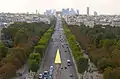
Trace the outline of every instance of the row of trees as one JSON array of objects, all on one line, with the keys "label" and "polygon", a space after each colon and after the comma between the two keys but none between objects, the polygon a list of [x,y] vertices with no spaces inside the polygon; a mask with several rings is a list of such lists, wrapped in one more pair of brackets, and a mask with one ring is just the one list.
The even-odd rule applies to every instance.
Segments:
[{"label": "row of trees", "polygon": [[93,28],[91,28],[84,26],[79,27],[81,33],[82,33],[89,37],[89,38],[91,42],[89,43],[89,47],[87,48],[88,50],[88,54],[90,58],[96,65],[100,70],[104,72],[104,78],[107,79],[120,79],[120,73],[119,75],[120,70],[119,66],[120,68],[120,27],[115,27],[107,26],[97,25]]},{"label": "row of trees", "polygon": [[4,44],[3,45],[0,41],[0,61],[5,57],[6,57],[8,51],[8,47],[5,47]]},{"label": "row of trees", "polygon": [[64,32],[66,36],[70,47],[72,51],[72,54],[74,57],[78,70],[79,73],[83,73],[86,69],[87,71],[88,65],[88,59],[84,57],[83,58],[83,53],[81,52],[81,48],[78,42],[77,42],[75,37],[71,32],[66,25],[66,24],[63,20]]},{"label": "row of trees", "polygon": [[39,70],[40,58],[40,54],[38,53],[31,53],[29,57],[29,71],[36,72],[37,72],[38,68]]},{"label": "row of trees", "polygon": [[[19,23],[15,23],[11,25],[7,28],[5,28],[2,30],[3,36],[2,35],[2,40],[4,47],[1,45],[0,47],[2,51],[3,49],[3,51],[0,52],[2,54],[3,52],[7,52],[3,54],[5,55],[4,56],[2,55],[3,56],[0,62],[0,79],[11,79],[9,78],[16,75],[16,71],[25,63],[28,58],[30,53],[33,52],[35,44],[36,46],[38,42],[41,37],[47,30],[47,29],[51,26],[47,24],[40,22],[42,23],[33,23],[17,22]],[[4,49],[8,48],[8,50],[6,51],[4,51]]]},{"label": "row of trees", "polygon": [[41,60],[43,56],[44,58],[44,53],[46,52],[44,52],[49,42],[49,41],[51,38],[53,31],[54,27],[53,26],[49,28],[44,34],[39,41],[37,45],[38,46],[35,46],[33,53],[30,54],[29,59],[29,72],[31,70],[33,72],[37,72],[37,71],[39,68],[40,62],[40,58]]}]

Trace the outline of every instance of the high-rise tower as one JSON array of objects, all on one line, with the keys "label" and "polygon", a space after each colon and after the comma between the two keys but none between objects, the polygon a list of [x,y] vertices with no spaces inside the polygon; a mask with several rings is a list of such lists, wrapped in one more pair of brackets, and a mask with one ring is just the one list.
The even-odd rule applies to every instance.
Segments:
[{"label": "high-rise tower", "polygon": [[94,11],[94,16],[97,16],[98,15],[96,11]]},{"label": "high-rise tower", "polygon": [[79,10],[77,10],[77,14],[79,15]]},{"label": "high-rise tower", "polygon": [[87,14],[89,17],[89,7],[87,7]]}]

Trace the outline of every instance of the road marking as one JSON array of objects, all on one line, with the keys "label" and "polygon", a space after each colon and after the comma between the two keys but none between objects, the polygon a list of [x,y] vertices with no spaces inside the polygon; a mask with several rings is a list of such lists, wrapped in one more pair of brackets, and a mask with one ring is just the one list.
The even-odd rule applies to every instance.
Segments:
[{"label": "road marking", "polygon": [[59,49],[57,49],[57,51],[55,61],[54,63],[57,64],[61,64],[61,59]]}]

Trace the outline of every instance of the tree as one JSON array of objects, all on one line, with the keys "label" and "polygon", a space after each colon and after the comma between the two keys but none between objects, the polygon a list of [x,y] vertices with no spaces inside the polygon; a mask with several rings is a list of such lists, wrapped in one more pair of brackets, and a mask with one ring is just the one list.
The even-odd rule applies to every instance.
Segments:
[{"label": "tree", "polygon": [[5,45],[1,42],[0,41],[0,46],[4,46]]},{"label": "tree", "polygon": [[117,44],[117,48],[120,49],[120,40],[118,40]]},{"label": "tree", "polygon": [[106,30],[105,37],[107,39],[113,39],[117,38],[115,34],[109,30],[107,32]]},{"label": "tree", "polygon": [[[21,67],[22,65],[21,61],[17,58],[11,56],[7,56],[9,57],[3,59],[1,62],[2,66],[3,65],[7,63],[10,63],[14,65],[17,69]],[[18,62],[19,62],[19,63],[18,64]]]},{"label": "tree", "polygon": [[103,47],[108,50],[111,46],[112,45],[112,41],[108,39],[105,39],[103,43]]},{"label": "tree", "polygon": [[4,58],[4,56],[5,58],[8,52],[8,48],[2,45],[0,47],[0,57]]},{"label": "tree", "polygon": [[112,60],[113,59],[102,57],[104,58],[99,59],[97,63],[97,67],[102,70],[103,70],[108,67],[113,67],[111,68],[116,67],[115,61],[114,63]]},{"label": "tree", "polygon": [[3,28],[1,32],[4,34],[4,37],[2,35],[2,38],[4,38],[7,40],[12,39],[13,40],[16,33],[17,33],[18,29],[18,28],[11,25],[12,26],[10,26],[7,28]]},{"label": "tree", "polygon": [[116,68],[110,73],[109,78],[110,79],[120,79],[120,68],[118,68],[120,67]]},{"label": "tree", "polygon": [[83,57],[79,57],[79,60],[77,62],[78,71],[79,73],[83,73],[84,71],[88,69],[88,59]]},{"label": "tree", "polygon": [[1,68],[0,66],[0,76],[1,77],[2,74],[3,75],[2,78],[1,78],[0,79],[10,79],[12,77],[16,74],[16,68],[13,64],[9,63],[4,64]]},{"label": "tree", "polygon": [[29,72],[31,70],[33,72],[37,72],[37,71],[39,67],[40,59],[40,54],[38,53],[31,53],[29,57]]},{"label": "tree", "polygon": [[40,59],[40,54],[38,53],[31,53],[29,59],[30,57],[30,60],[34,59],[35,60],[39,63]]},{"label": "tree", "polygon": [[[18,23],[11,24],[11,25],[7,27],[9,28],[5,28],[2,30],[3,36],[3,38],[6,40],[5,43],[7,42],[8,49],[9,49],[7,54],[6,50],[7,51],[6,47],[2,44],[0,42],[0,55],[5,57],[5,58],[1,60],[0,67],[0,79],[9,79],[11,78],[7,78],[12,76],[15,75],[17,69],[18,69],[23,65],[30,54],[32,51],[33,53],[34,46],[38,44],[38,40],[41,38],[41,34],[44,34],[47,30],[49,27],[49,25],[42,22],[43,23],[30,23],[20,22],[16,22]],[[32,70],[34,71],[38,71],[37,70],[39,66],[40,60],[40,55],[39,53],[35,53],[39,55],[34,55],[34,58],[36,59],[31,59],[31,60],[29,59],[31,62],[32,63],[28,65],[32,68],[33,68]],[[48,32],[49,33],[51,30]],[[49,35],[51,34],[46,34]],[[12,46],[13,43],[13,48]],[[5,47],[5,51],[4,49]],[[36,68],[35,70],[34,68]]]},{"label": "tree", "polygon": [[37,71],[39,68],[39,63],[34,59],[30,60],[29,61],[29,72],[31,70],[33,72],[37,72]]},{"label": "tree", "polygon": [[100,40],[104,39],[103,38],[103,34],[99,33],[101,34],[96,34],[96,35],[94,39],[94,43],[96,46],[98,48],[100,44]]},{"label": "tree", "polygon": [[111,54],[114,48],[112,46],[114,45],[113,40],[107,39],[106,38],[103,42],[103,48],[105,48],[108,53],[109,51],[109,56],[112,58]]},{"label": "tree", "polygon": [[120,58],[120,50],[118,49],[114,49],[111,54],[112,58],[116,58],[116,59]]},{"label": "tree", "polygon": [[45,49],[45,45],[37,45],[39,46],[35,46],[35,51],[33,52],[40,53],[40,54],[42,57]]},{"label": "tree", "polygon": [[108,67],[104,69],[104,76],[103,74],[104,79],[111,79],[109,78],[110,76],[111,71],[112,73],[112,68],[110,67]]},{"label": "tree", "polygon": [[[27,30],[23,28],[21,29],[16,33],[15,38],[15,42],[14,40],[15,45],[19,44],[20,43],[26,43],[28,39]],[[21,40],[21,38],[22,38],[22,39]]]}]

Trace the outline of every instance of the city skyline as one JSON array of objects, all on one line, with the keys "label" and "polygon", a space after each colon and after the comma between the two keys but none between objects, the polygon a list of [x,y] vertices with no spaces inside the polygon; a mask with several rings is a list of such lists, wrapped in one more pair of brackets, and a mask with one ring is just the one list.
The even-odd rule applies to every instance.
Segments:
[{"label": "city skyline", "polygon": [[24,13],[28,12],[30,13],[34,12],[35,13],[37,8],[38,12],[42,13],[46,11],[44,10],[54,9],[58,10],[62,10],[64,8],[72,8],[76,10],[78,9],[79,10],[79,14],[86,14],[86,7],[90,7],[90,14],[94,14],[94,10],[95,11],[99,14],[109,14],[113,15],[115,14],[120,15],[120,10],[119,12],[120,7],[119,5],[120,1],[118,0],[86,0],[82,1],[78,0],[50,0],[52,1],[44,0],[0,0],[0,12],[4,12],[17,13]]}]

